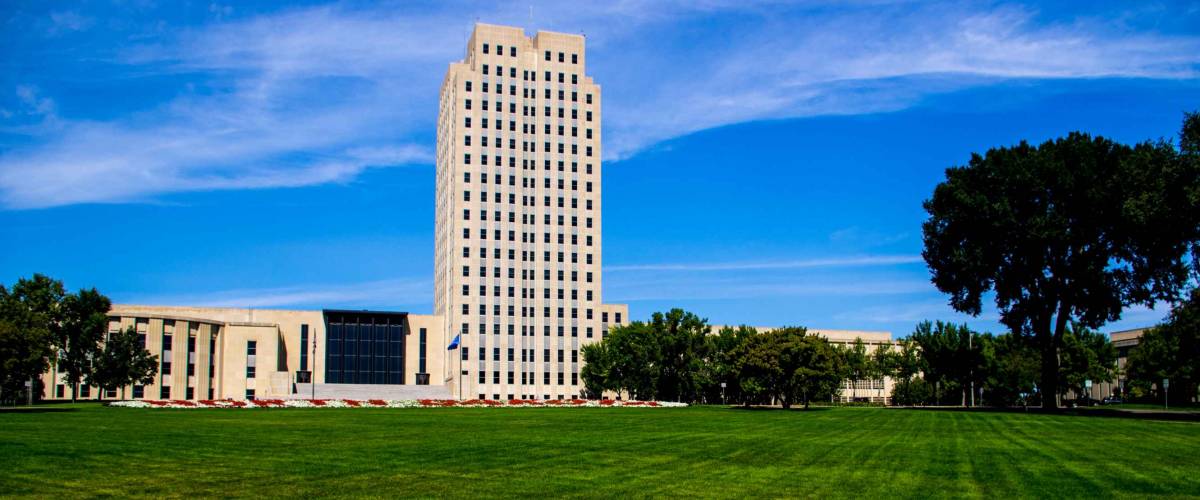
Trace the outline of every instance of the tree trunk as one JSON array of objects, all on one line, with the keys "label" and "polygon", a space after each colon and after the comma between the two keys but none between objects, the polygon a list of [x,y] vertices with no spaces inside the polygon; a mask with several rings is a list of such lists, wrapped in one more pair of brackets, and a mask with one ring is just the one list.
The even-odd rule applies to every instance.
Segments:
[{"label": "tree trunk", "polygon": [[71,399],[72,403],[76,403],[77,401],[78,383],[73,381],[71,383]]}]

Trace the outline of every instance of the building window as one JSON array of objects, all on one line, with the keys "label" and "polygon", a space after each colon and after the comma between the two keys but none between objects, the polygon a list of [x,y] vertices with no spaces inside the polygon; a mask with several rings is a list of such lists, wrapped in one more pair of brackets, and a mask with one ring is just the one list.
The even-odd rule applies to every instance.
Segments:
[{"label": "building window", "polygon": [[165,385],[160,387],[160,399],[170,399],[170,386]]},{"label": "building window", "polygon": [[194,392],[194,388],[192,387],[187,387],[186,390],[186,399],[191,400],[195,398]]},{"label": "building window", "polygon": [[254,400],[255,398],[255,389],[246,389],[245,392],[245,399],[248,400]]},{"label": "building window", "polygon": [[256,378],[256,360],[257,342],[253,340],[247,340],[246,357],[246,378]]},{"label": "building window", "polygon": [[307,324],[301,324],[300,345],[299,347],[300,351],[300,360],[299,362],[301,371],[308,371],[308,354],[309,346],[308,342],[309,334]]},{"label": "building window", "polygon": [[419,328],[419,362],[418,371],[423,374],[426,373],[427,359],[426,347],[427,341],[427,328]]},{"label": "building window", "polygon": [[140,385],[133,385],[132,397],[135,399],[140,399],[144,398],[144,386]]}]

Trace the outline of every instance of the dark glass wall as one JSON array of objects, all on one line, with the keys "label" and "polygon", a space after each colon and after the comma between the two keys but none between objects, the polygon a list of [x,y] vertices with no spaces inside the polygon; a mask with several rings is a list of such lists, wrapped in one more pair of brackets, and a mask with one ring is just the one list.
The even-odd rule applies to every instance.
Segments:
[{"label": "dark glass wall", "polygon": [[367,384],[404,384],[404,332],[405,313],[357,311],[325,311],[326,333],[325,383]]}]

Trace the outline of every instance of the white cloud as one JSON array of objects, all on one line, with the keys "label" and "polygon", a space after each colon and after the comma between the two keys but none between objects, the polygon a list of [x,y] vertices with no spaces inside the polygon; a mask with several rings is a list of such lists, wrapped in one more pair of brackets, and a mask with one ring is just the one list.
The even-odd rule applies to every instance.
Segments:
[{"label": "white cloud", "polygon": [[392,304],[399,305],[425,303],[433,286],[428,280],[412,280],[395,279],[347,284],[320,284],[254,289],[234,289],[194,294],[131,297],[128,302],[151,305],[171,305],[188,304],[200,307],[249,307],[326,306],[377,304],[380,297],[386,297]]},{"label": "white cloud", "polygon": [[[33,97],[33,108],[59,119],[43,127],[7,128],[6,132],[30,135],[29,143],[0,155],[0,204],[10,208],[35,208],[77,203],[140,201],[179,191],[297,186],[351,180],[366,167],[430,161],[438,91],[447,63],[462,57],[472,17],[501,24],[526,24],[529,18],[527,5],[486,3],[470,6],[311,7],[231,20],[229,7],[211,5],[216,22],[167,36],[150,27],[151,43],[119,48],[113,64],[122,71],[177,77],[163,81],[188,81],[166,92],[178,96],[100,121],[64,118],[49,96]],[[1046,23],[1030,10],[1017,7],[971,7],[958,4],[885,2],[779,4],[713,1],[654,4],[630,1],[586,4],[548,3],[535,6],[534,19],[540,28],[588,34],[590,71],[605,86],[605,157],[620,158],[667,139],[713,127],[753,120],[900,110],[931,94],[1012,78],[1084,78],[1097,77],[1194,78],[1200,58],[1200,37],[1138,32],[1097,17]],[[65,27],[86,25],[66,13],[53,20]]]},{"label": "white cloud", "polygon": [[727,262],[635,264],[606,266],[605,271],[612,272],[635,271],[684,271],[688,272],[754,270],[821,268],[846,267],[881,266],[909,264],[924,262],[920,256],[908,255],[894,255],[890,256],[865,256],[834,258],[823,258],[792,260],[770,260]]},{"label": "white cloud", "polygon": [[51,25],[49,29],[49,34],[53,35],[65,32],[82,31],[88,29],[93,23],[92,19],[84,16],[76,11],[65,11],[61,12],[52,12],[50,15]]}]

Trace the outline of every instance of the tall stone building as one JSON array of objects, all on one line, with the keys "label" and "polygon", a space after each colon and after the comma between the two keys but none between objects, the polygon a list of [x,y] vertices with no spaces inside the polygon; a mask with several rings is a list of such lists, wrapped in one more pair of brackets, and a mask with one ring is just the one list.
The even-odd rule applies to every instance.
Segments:
[{"label": "tall stone building", "polygon": [[601,98],[600,88],[587,73],[584,36],[539,31],[532,39],[520,28],[477,24],[461,61],[451,64],[442,83],[437,137],[436,280],[435,314],[445,318],[446,338],[461,337],[456,368],[450,370],[449,385],[462,397],[572,398],[582,392],[580,346],[603,338],[609,324],[624,322],[628,307],[602,303]]}]

